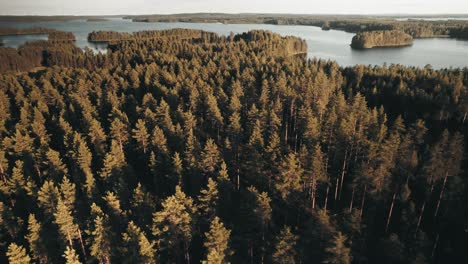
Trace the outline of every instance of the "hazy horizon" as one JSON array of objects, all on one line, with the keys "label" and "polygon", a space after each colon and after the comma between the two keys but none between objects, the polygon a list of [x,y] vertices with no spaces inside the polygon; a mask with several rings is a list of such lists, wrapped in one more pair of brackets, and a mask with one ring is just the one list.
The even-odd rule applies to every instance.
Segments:
[{"label": "hazy horizon", "polygon": [[188,0],[157,1],[143,0],[126,1],[122,0],[83,0],[78,2],[70,0],[45,0],[41,1],[33,0],[0,0],[0,15],[12,15],[65,16],[134,15],[167,14],[194,13],[223,13],[238,14],[242,13],[283,14],[326,15],[463,15],[468,14],[468,1],[462,0],[448,0],[444,1],[428,0],[403,0],[387,1],[379,0],[358,0],[354,1],[338,0],[331,0],[320,3],[315,3],[305,0],[273,1],[261,0],[257,1],[239,0],[234,3],[226,3],[214,0],[202,0],[198,1]]}]

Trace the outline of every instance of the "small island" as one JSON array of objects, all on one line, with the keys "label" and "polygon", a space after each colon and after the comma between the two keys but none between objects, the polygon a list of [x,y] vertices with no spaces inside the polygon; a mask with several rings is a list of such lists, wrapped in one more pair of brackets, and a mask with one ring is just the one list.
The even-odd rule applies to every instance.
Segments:
[{"label": "small island", "polygon": [[90,22],[102,22],[109,21],[109,20],[104,18],[98,17],[91,17],[93,18],[89,18],[85,21]]},{"label": "small island", "polygon": [[353,37],[351,45],[352,49],[368,49],[372,48],[393,47],[401,47],[408,46],[412,45],[413,41],[413,37],[410,35],[398,30],[384,30],[382,31],[376,31],[362,32],[358,33]]}]

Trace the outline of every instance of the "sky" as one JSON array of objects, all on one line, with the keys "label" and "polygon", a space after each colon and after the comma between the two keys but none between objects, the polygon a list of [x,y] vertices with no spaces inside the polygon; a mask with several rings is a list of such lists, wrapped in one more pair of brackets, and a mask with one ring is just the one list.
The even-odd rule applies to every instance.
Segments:
[{"label": "sky", "polygon": [[0,0],[0,15],[107,15],[130,14],[163,14],[209,12],[238,13],[284,13],[307,14],[468,14],[468,0],[317,0],[285,0],[281,1],[267,0]]}]

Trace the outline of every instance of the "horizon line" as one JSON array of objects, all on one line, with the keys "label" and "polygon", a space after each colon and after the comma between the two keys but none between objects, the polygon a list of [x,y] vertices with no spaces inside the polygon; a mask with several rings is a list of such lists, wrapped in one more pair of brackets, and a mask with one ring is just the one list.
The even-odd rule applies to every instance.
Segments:
[{"label": "horizon line", "polygon": [[160,16],[183,15],[211,14],[228,15],[289,15],[318,16],[411,16],[468,16],[468,13],[285,13],[267,12],[263,13],[255,12],[232,12],[234,13],[226,12],[184,12],[182,13],[161,13],[139,14],[52,14],[48,15],[42,14],[0,14],[0,17],[65,17],[113,17],[136,16]]}]

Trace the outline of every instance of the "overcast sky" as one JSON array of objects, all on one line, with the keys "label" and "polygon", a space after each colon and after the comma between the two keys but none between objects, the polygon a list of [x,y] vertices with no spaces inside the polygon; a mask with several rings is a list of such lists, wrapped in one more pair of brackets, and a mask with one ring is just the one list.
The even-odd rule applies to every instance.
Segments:
[{"label": "overcast sky", "polygon": [[0,0],[0,15],[101,15],[124,14],[160,14],[206,12],[215,12],[238,13],[244,12],[255,13],[289,13],[312,14],[441,14],[455,14],[468,13],[468,0],[318,0],[286,0],[282,1],[264,0]]}]

